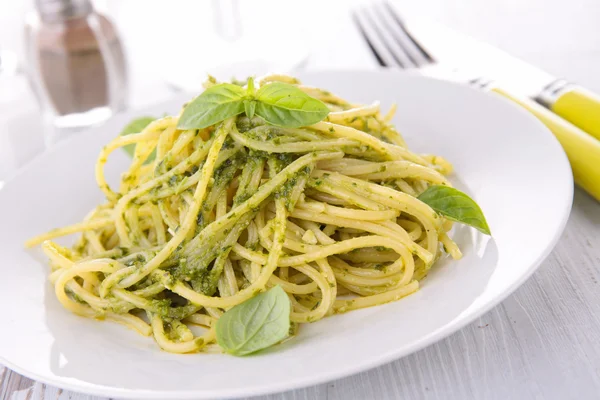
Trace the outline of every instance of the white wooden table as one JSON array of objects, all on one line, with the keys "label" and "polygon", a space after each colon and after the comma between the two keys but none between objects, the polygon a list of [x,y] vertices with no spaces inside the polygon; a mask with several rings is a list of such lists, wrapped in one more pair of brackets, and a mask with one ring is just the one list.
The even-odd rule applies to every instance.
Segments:
[{"label": "white wooden table", "polygon": [[[600,205],[581,190],[576,190],[572,213],[564,234],[556,248],[532,278],[501,304],[475,322],[444,340],[403,359],[364,373],[318,386],[260,398],[265,399],[344,399],[600,399],[600,242]],[[397,1],[408,14],[426,15],[499,46],[556,74],[575,80],[600,93],[600,36],[597,25],[600,15],[600,3],[596,0],[496,0],[483,2],[475,0],[423,0],[417,2]],[[304,1],[304,9],[319,4],[319,15],[324,27],[306,68],[373,68],[375,64],[354,30],[347,14],[348,2]],[[99,398],[69,392],[32,381],[0,366],[0,399],[57,399],[90,400]],[[138,105],[162,99],[168,92],[163,82],[145,77],[134,82],[133,103]],[[30,148],[19,148],[14,164],[21,164],[40,148],[30,137]],[[10,30],[7,26],[9,5],[0,4],[0,37]],[[116,19],[122,26],[123,13],[117,13]],[[22,8],[18,6],[9,10],[18,13]]]}]

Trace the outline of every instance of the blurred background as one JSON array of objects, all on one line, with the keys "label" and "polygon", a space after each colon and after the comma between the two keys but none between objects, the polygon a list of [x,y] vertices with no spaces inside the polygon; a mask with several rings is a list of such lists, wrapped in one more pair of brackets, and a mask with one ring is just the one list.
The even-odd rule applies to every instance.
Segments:
[{"label": "blurred background", "polygon": [[[81,128],[102,120],[125,108],[137,108],[167,99],[179,91],[197,92],[208,71],[220,78],[241,77],[267,70],[290,71],[297,69],[354,69],[377,68],[377,64],[352,22],[350,11],[369,1],[349,0],[100,0],[96,1],[78,0],[0,0],[0,180],[47,147]],[[430,0],[392,0],[404,18],[425,17],[496,46],[555,75],[577,82],[594,91],[600,92],[600,36],[596,22],[600,19],[600,2],[596,0]],[[59,16],[65,12],[84,16],[79,22],[66,24]]]}]

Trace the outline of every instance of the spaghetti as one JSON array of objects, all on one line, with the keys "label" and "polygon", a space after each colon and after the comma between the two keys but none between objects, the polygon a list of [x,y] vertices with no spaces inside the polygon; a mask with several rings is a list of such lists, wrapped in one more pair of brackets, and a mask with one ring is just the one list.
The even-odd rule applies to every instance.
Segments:
[{"label": "spaghetti", "polygon": [[[328,105],[330,113],[324,121],[301,128],[281,128],[269,125],[259,117],[249,118],[242,114],[205,129],[177,130],[178,117],[168,116],[150,123],[142,132],[118,137],[101,150],[96,167],[96,179],[107,200],[84,217],[83,222],[33,238],[25,244],[29,247],[41,244],[51,264],[50,280],[62,305],[77,315],[119,322],[147,336],[153,335],[160,348],[170,352],[187,353],[215,348],[215,322],[228,309],[275,285],[282,286],[292,303],[291,321],[294,327],[331,315],[397,300],[418,290],[419,283],[444,250],[457,259],[462,254],[447,234],[452,224],[415,197],[432,185],[450,185],[445,176],[452,168],[443,158],[412,153],[390,122],[396,109],[382,116],[379,104],[356,105],[321,89],[301,85],[295,78],[273,74],[258,81],[263,85],[276,80],[292,84]],[[110,187],[104,177],[104,165],[112,151],[134,143],[135,151],[130,167],[122,175],[118,191]],[[82,233],[72,248],[60,246],[51,239],[73,233]],[[146,162],[153,151],[156,155],[152,162]],[[199,335],[193,326],[205,327]]]}]

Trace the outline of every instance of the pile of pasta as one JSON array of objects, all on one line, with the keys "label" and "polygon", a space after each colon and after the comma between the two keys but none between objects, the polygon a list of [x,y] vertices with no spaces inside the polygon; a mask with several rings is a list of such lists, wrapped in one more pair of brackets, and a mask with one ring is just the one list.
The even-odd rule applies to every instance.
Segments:
[{"label": "pile of pasta", "polygon": [[[325,90],[303,85],[293,77],[272,74],[258,80],[260,86],[276,80],[294,85],[331,108],[326,120],[303,128],[282,128],[270,125],[258,117],[248,118],[244,113],[205,129],[177,130],[178,116],[168,116],[155,120],[139,133],[117,137],[100,152],[95,173],[98,184],[107,201],[91,211],[81,223],[49,232],[27,242],[27,246],[41,245],[51,264],[50,280],[63,307],[81,316],[116,321],[154,338],[163,350],[178,353],[215,349],[215,323],[226,310],[278,284],[290,297],[292,326],[317,321],[326,316],[397,300],[417,290],[421,280],[444,251],[458,259],[462,254],[447,234],[453,225],[416,197],[431,185],[451,185],[445,177],[452,168],[443,158],[412,153],[390,121],[396,109],[382,115],[378,102],[371,105],[354,104]],[[122,173],[119,188],[110,187],[104,177],[104,166],[112,151],[135,144],[135,153],[127,170]],[[51,239],[74,233],[81,234],[71,248],[61,246]]]}]

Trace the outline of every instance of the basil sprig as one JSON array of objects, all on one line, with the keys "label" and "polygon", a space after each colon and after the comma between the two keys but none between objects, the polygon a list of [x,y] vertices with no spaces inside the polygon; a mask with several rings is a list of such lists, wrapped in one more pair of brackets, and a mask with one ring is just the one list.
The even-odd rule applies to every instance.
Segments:
[{"label": "basil sprig", "polygon": [[236,85],[224,83],[213,86],[207,89],[200,95],[187,105],[178,123],[178,129],[201,129],[215,124],[228,118],[244,112],[244,105],[243,101],[246,91],[242,88]]},{"label": "basil sprig", "polygon": [[308,95],[294,86],[280,82],[276,82],[261,87],[256,94],[256,114],[258,115],[273,125],[284,127],[295,128],[313,124],[321,121],[329,114],[329,109],[323,102]]},{"label": "basil sprig", "polygon": [[178,122],[178,129],[202,129],[231,117],[245,112],[248,117],[259,116],[269,123],[276,126],[294,128],[310,125],[323,120],[329,113],[328,107],[322,102],[308,95],[293,85],[277,82],[266,84],[255,91],[253,79],[251,77],[245,90],[237,85],[226,83],[215,85],[207,89],[187,105]]},{"label": "basil sprig", "polygon": [[448,186],[438,185],[432,185],[428,189],[418,196],[418,199],[427,204],[436,212],[451,220],[469,225],[488,235],[491,235],[489,226],[481,209],[477,203],[466,194],[457,189]]},{"label": "basil sprig", "polygon": [[288,296],[280,286],[276,286],[265,292],[261,293],[226,311],[218,320],[216,324],[216,336],[217,342],[227,353],[238,356],[247,355],[271,346],[286,338],[289,334],[291,305]]}]

